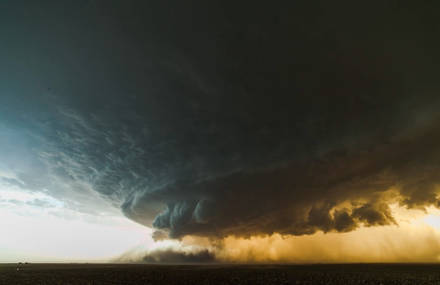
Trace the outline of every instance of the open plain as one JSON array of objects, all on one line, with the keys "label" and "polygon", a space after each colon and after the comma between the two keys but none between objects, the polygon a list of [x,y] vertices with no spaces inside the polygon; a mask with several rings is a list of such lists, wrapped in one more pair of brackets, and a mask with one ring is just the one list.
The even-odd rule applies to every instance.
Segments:
[{"label": "open plain", "polygon": [[135,264],[23,264],[17,271],[17,264],[1,264],[0,269],[0,284],[151,284],[440,284],[440,265],[428,264],[345,264],[323,265],[157,265]]}]

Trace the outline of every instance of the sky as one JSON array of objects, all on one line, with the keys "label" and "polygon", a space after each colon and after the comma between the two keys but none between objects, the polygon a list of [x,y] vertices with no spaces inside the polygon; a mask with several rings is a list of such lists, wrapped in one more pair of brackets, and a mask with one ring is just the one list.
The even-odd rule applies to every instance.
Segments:
[{"label": "sky", "polygon": [[32,261],[167,262],[294,262],[438,262],[440,258],[440,149],[439,84],[438,75],[440,42],[438,35],[440,24],[435,3],[380,1],[357,3],[350,1],[295,1],[277,3],[206,1],[143,1],[89,0],[43,1],[2,0],[0,6],[0,110],[0,262]]}]

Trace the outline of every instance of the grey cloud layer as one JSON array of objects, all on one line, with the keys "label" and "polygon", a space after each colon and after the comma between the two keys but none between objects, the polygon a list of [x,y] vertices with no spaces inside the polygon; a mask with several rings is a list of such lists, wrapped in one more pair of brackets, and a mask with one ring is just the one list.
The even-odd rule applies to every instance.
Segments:
[{"label": "grey cloud layer", "polygon": [[[126,216],[144,225],[152,225],[176,237],[191,234],[213,236],[262,234],[277,232],[285,234],[308,234],[318,231],[351,231],[361,224],[372,226],[395,223],[383,193],[390,188],[397,188],[400,203],[410,207],[437,205],[436,188],[440,163],[438,109],[440,105],[439,84],[435,77],[438,61],[437,18],[429,7],[364,6],[314,6],[298,3],[288,7],[236,5],[230,8],[220,1],[191,7],[176,3],[169,5],[133,1],[130,6],[111,1],[104,3],[83,1],[65,8],[43,2],[38,8],[47,16],[43,20],[36,12],[32,23],[12,2],[9,8],[10,14],[0,18],[23,32],[32,31],[29,39],[14,38],[3,48],[8,56],[4,60],[10,68],[0,70],[9,81],[1,90],[0,119],[10,132],[3,131],[7,139],[1,143],[11,149],[28,151],[31,163],[17,167],[17,176],[31,187],[49,189],[55,196],[60,189],[75,189],[58,193],[84,203],[93,192],[121,208]],[[38,35],[48,40],[32,46],[29,41]],[[11,163],[18,159],[4,149],[2,153]],[[20,136],[23,146],[10,146]],[[3,34],[9,31],[1,25]]]}]

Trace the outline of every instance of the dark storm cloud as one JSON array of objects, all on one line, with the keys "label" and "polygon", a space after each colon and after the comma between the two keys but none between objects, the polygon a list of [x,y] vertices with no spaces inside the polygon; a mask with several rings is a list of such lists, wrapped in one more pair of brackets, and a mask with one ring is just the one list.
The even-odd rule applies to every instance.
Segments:
[{"label": "dark storm cloud", "polygon": [[148,263],[177,263],[181,264],[182,263],[211,263],[216,261],[215,255],[207,250],[203,250],[196,252],[188,252],[178,251],[170,249],[160,249],[162,250],[157,250],[150,253],[145,256],[141,261]]},{"label": "dark storm cloud", "polygon": [[[324,1],[318,5],[298,1],[285,5],[236,3],[230,6],[218,0],[189,5],[182,2],[161,4],[150,1],[79,1],[26,3],[21,1],[3,1],[0,5],[0,34],[8,40],[2,48],[0,72],[6,83],[1,87],[0,118],[5,126],[6,139],[0,140],[6,163],[15,167],[16,176],[29,188],[46,189],[54,195],[74,197],[85,202],[90,191],[120,207],[126,216],[144,225],[152,225],[173,237],[189,234],[212,236],[266,234],[276,232],[284,234],[309,234],[319,231],[351,231],[360,225],[373,226],[395,223],[383,192],[395,187],[401,204],[410,207],[419,207],[437,203],[440,163],[439,84],[437,77],[439,43],[437,36],[439,24],[433,8],[418,3],[411,7],[391,3],[337,4]],[[21,162],[14,155],[26,157],[29,161]]]}]

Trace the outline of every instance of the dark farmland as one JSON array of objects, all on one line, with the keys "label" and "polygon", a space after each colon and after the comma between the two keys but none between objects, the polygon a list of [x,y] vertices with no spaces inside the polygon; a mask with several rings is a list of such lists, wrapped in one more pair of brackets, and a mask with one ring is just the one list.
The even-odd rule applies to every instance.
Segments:
[{"label": "dark farmland", "polygon": [[24,264],[17,272],[17,264],[1,264],[0,269],[0,284],[440,284],[440,265],[428,264],[349,264],[327,265],[156,265],[134,264]]}]

